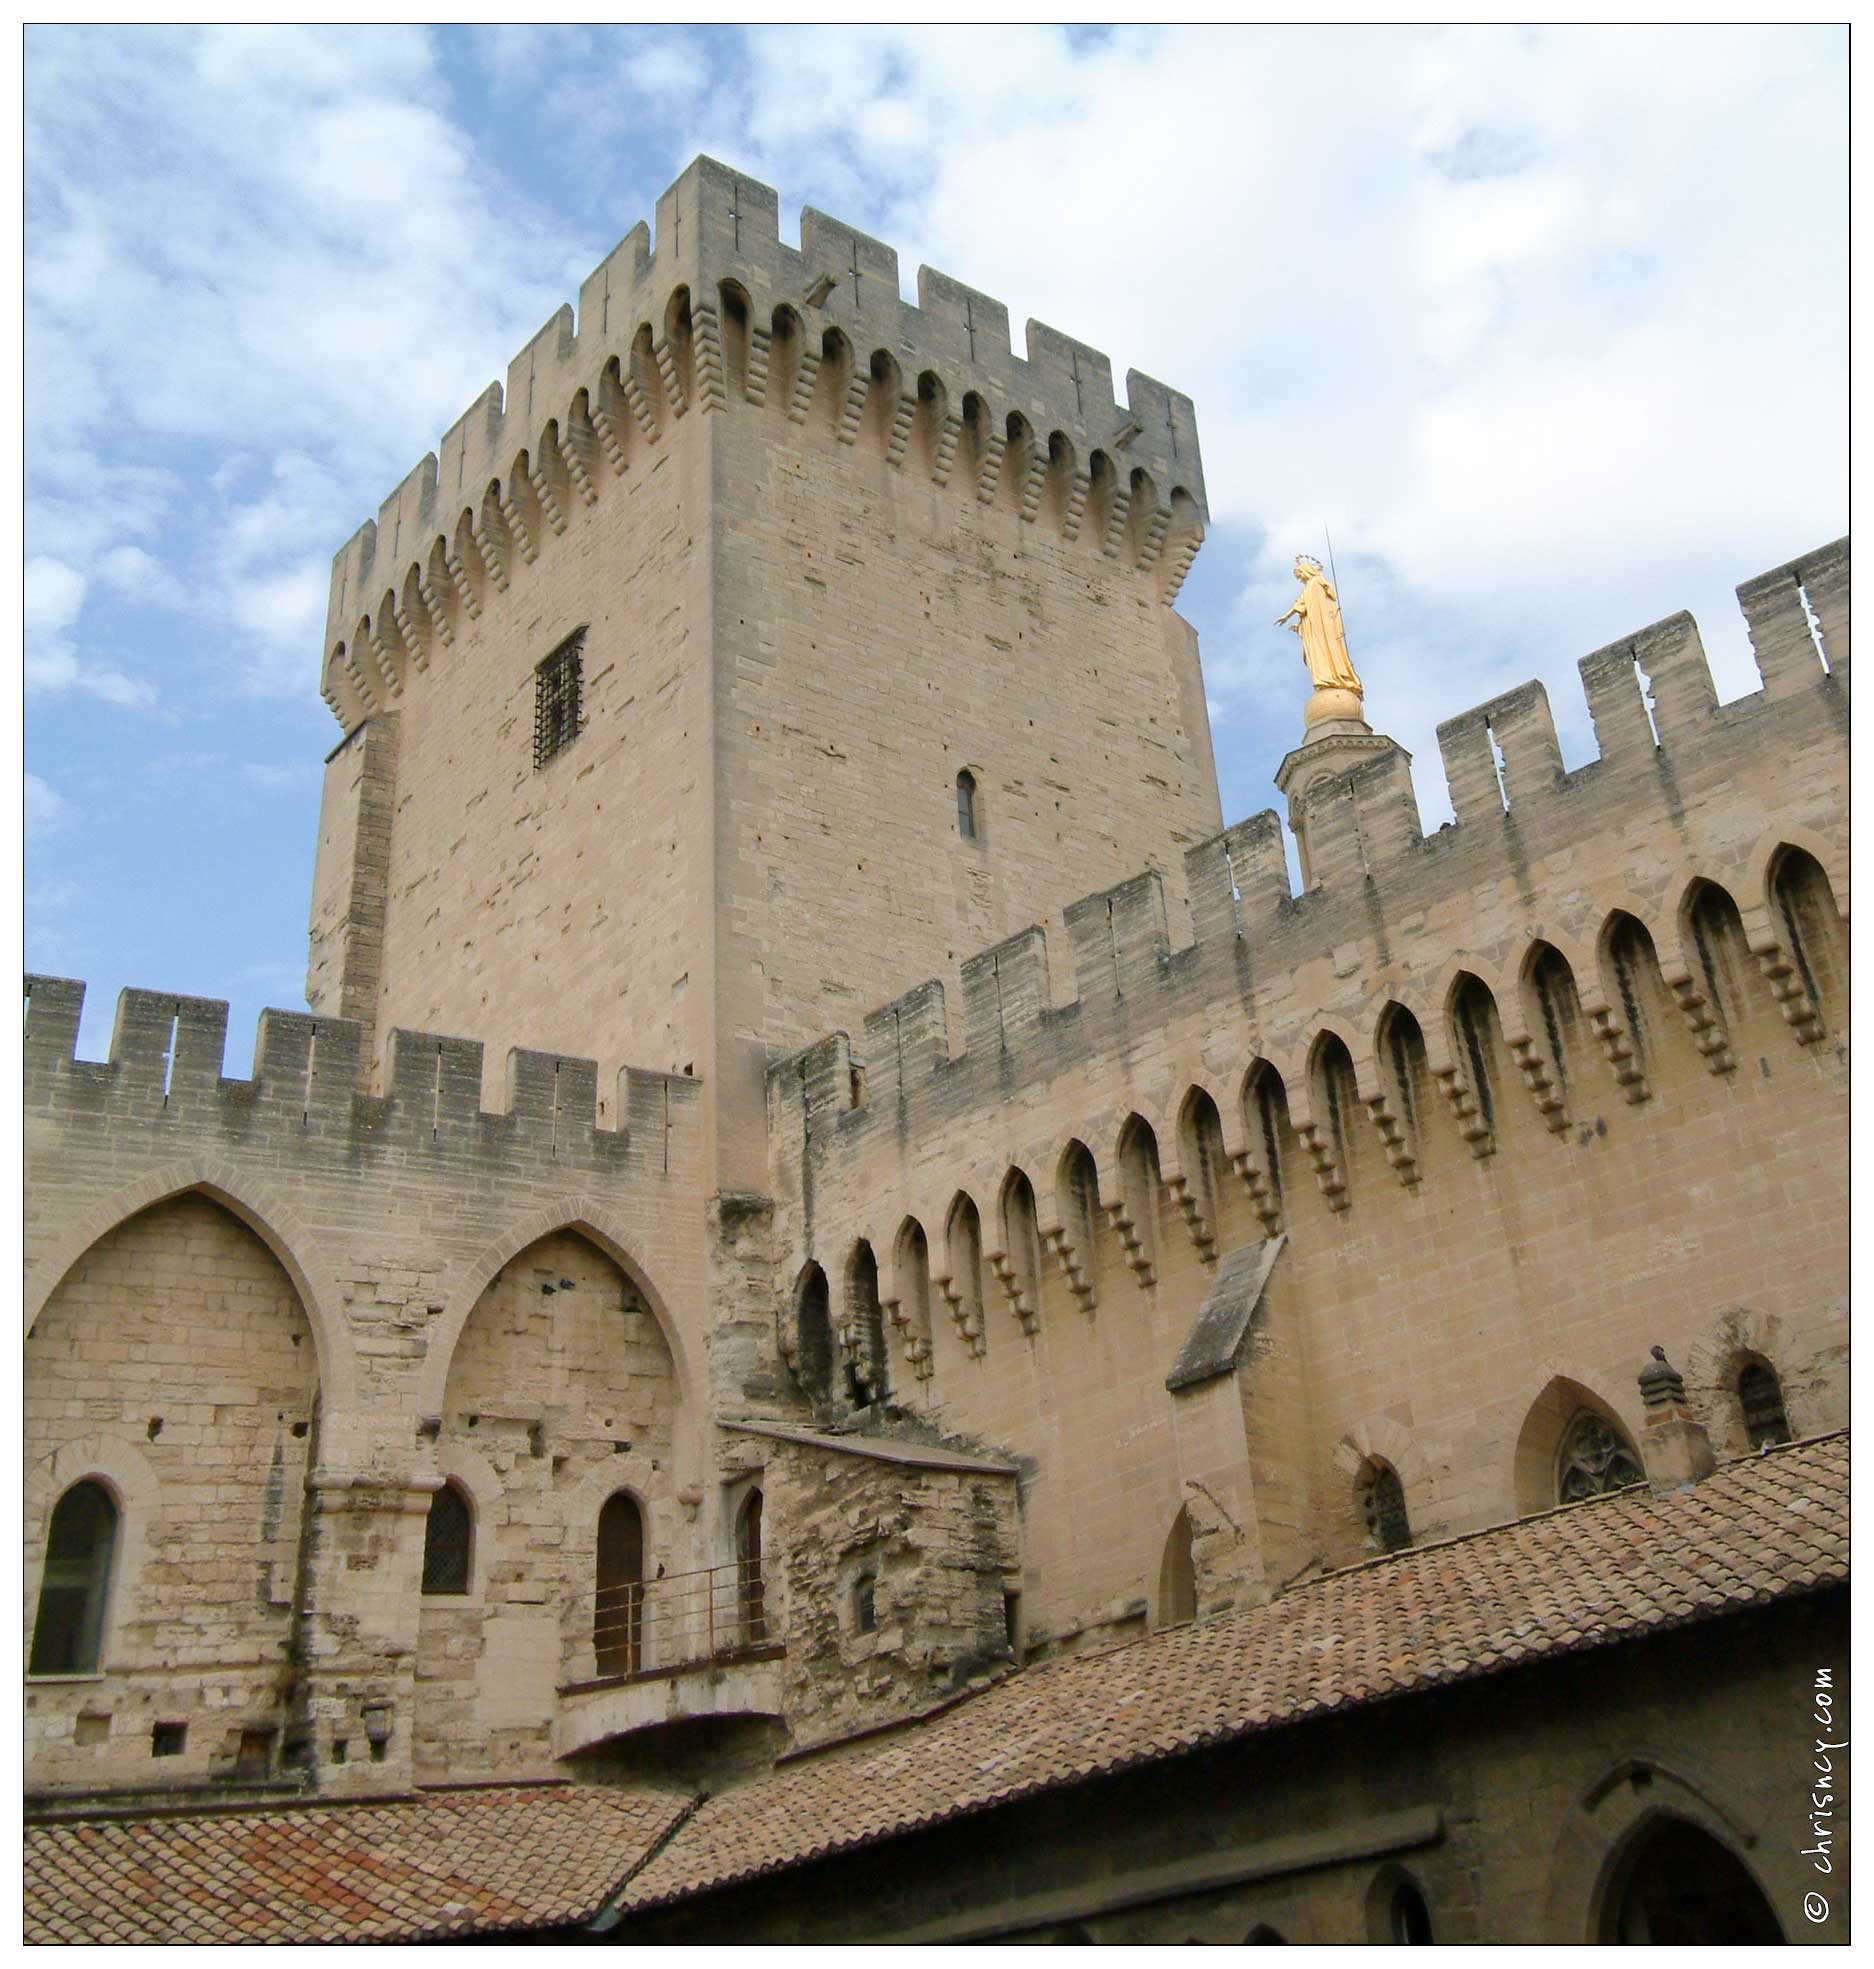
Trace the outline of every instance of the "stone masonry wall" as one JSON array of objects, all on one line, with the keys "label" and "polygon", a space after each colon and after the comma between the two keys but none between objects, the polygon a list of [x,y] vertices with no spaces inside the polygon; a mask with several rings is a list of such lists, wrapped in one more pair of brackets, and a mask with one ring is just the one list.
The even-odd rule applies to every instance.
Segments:
[{"label": "stone masonry wall", "polygon": [[[861,1455],[790,1443],[774,1443],[763,1476],[771,1546],[784,1566],[789,1633],[785,1688],[789,1719],[797,1748],[904,1718],[1013,1666],[1005,1594],[1021,1590],[1021,1558],[1016,1485],[1012,1475],[922,1469]],[[872,1629],[863,1627],[860,1582],[870,1585]]]},{"label": "stone masonry wall", "polygon": [[[638,227],[534,340],[334,560],[322,687],[343,727],[399,724],[387,848],[368,806],[375,787],[342,753],[329,772],[311,966],[315,1010],[341,1012],[336,982],[375,976],[373,1077],[385,1033],[400,1022],[594,1053],[607,1073],[627,1058],[701,1072],[719,1180],[757,1187],[762,1080],[770,1059],[967,949],[1057,906],[1064,856],[1095,882],[1177,853],[1219,822],[1195,637],[1170,608],[1204,533],[1203,473],[1190,401],[1135,372],[1118,404],[1108,358],[1037,323],[1017,357],[1005,307],[925,268],[908,307],[892,250],[810,210],[797,249],[780,242],[774,192],[702,158],[658,202],[656,243]],[[538,773],[529,755],[534,668],[561,638],[587,624],[588,728]],[[981,787],[982,838],[957,841],[956,773],[968,767]]]},{"label": "stone masonry wall", "polygon": [[[623,1128],[599,1128],[592,1062],[518,1053],[509,1060],[507,1111],[480,1110],[481,1049],[431,1035],[395,1035],[388,1096],[356,1094],[362,1036],[355,1024],[268,1012],[249,1081],[222,1078],[226,1006],[139,991],[123,994],[108,1062],[73,1059],[82,987],[30,978],[26,1028],[28,1548],[41,1540],[58,1495],[93,1475],[122,1500],[123,1541],[102,1665],[112,1724],[81,1723],[95,1692],[32,1687],[47,1743],[29,1781],[58,1790],[221,1782],[222,1723],[273,1732],[259,1765],[274,1783],[338,1793],[406,1784],[421,1757],[535,1774],[557,1677],[577,1667],[575,1581],[587,1596],[597,1512],[613,1480],[641,1490],[657,1560],[673,1570],[709,1563],[725,1533],[706,1504],[708,1311],[698,1081],[630,1072],[613,1089]],[[477,1582],[488,1623],[472,1644],[430,1629],[419,1581],[430,1497],[454,1475],[482,1507]],[[186,1758],[151,1766],[150,1723],[213,1714],[216,1730],[190,1728]],[[452,1681],[475,1680],[472,1723]],[[553,1270],[551,1298],[532,1276],[536,1262]]]},{"label": "stone masonry wall", "polygon": [[234,1774],[244,1729],[278,1735],[291,1655],[315,1369],[313,1338],[292,1283],[267,1247],[239,1221],[199,1194],[157,1203],[104,1236],[61,1281],[27,1339],[24,1386],[26,1641],[28,1651],[51,1507],[73,1482],[92,1474],[111,1492],[120,1514],[112,1627],[104,1638],[104,1673],[33,1681],[26,1695],[27,1754],[35,1785],[148,1780],[155,1723],[183,1725],[184,1741],[156,1771],[170,1781]]},{"label": "stone masonry wall", "polygon": [[[593,1676],[595,1555],[599,1511],[615,1491],[629,1491],[644,1513],[646,1578],[683,1573],[694,1564],[695,1497],[686,1510],[677,1503],[671,1440],[679,1403],[671,1356],[655,1319],[623,1271],[584,1237],[570,1231],[543,1238],[512,1258],[482,1294],[451,1359],[437,1446],[437,1468],[472,1500],[477,1535],[467,1594],[423,1597],[419,1638],[416,1733],[419,1768],[437,1777],[545,1775],[552,1769],[551,1731],[559,1686]],[[654,1604],[646,1653],[654,1660],[665,1639]]]},{"label": "stone masonry wall", "polygon": [[[576,506],[568,534],[535,567],[518,558],[501,588],[487,580],[476,615],[460,610],[452,641],[402,680],[393,721],[400,728],[381,869],[354,854],[345,883],[321,868],[314,915],[313,983],[329,965],[325,945],[359,940],[374,879],[383,893],[382,958],[370,968],[377,1049],[395,1027],[475,1034],[494,1062],[513,1044],[594,1055],[607,1079],[629,1061],[700,1072],[707,1042],[705,979],[689,975],[706,959],[709,828],[706,460],[694,445],[671,444],[609,488],[601,506]],[[541,768],[534,765],[536,669],[572,632],[584,628],[582,730]],[[328,860],[341,863],[351,838],[339,817],[372,789],[329,779],[323,833],[336,831]],[[321,990],[309,1000],[316,1012],[359,1014]],[[328,927],[327,887],[345,897],[344,925]],[[372,1057],[373,1085],[382,1077],[382,1050]]]},{"label": "stone masonry wall", "polygon": [[[1583,663],[1603,757],[1564,775],[1540,693],[1514,693],[1442,730],[1459,820],[1426,841],[1408,820],[1402,757],[1311,792],[1313,889],[1289,896],[1274,815],[1245,822],[1186,857],[1194,942],[1172,948],[1159,880],[1148,876],[1069,907],[1070,959],[1033,931],[965,962],[958,1056],[941,987],[928,985],[773,1071],[770,1132],[781,1275],[823,1264],[841,1331],[851,1252],[869,1243],[894,1334],[893,1391],[946,1428],[1036,1460],[1026,1497],[1027,1603],[1038,1626],[1070,1632],[1152,1600],[1175,1514],[1201,1492],[1214,1523],[1204,1547],[1250,1593],[1368,1550],[1357,1479],[1376,1460],[1400,1475],[1415,1537],[1461,1530],[1553,1502],[1560,1433],[1584,1406],[1641,1439],[1634,1374],[1655,1341],[1683,1365],[1718,1440],[1741,1446],[1735,1376],[1753,1355],[1775,1369],[1799,1434],[1844,1419],[1846,1327],[1846,544],[1742,589],[1766,689],[1719,708],[1690,619],[1676,618]],[[1283,1230],[1256,1348],[1236,1376],[1169,1395],[1163,1381],[1223,1251]],[[1008,1213],[1012,1170],[1029,1179],[1037,1222]],[[1063,1178],[1076,1141],[1096,1168],[1091,1194]],[[930,1258],[920,1272],[906,1223],[921,1225]],[[974,1204],[981,1255],[957,1232]],[[1503,752],[1507,812],[1490,748]]]}]

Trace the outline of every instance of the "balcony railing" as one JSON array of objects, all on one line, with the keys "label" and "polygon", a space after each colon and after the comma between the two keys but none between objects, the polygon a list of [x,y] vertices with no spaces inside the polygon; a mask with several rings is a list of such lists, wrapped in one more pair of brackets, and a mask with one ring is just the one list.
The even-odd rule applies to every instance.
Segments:
[{"label": "balcony railing", "polygon": [[596,1683],[664,1678],[693,1666],[778,1656],[784,1652],[778,1620],[769,1603],[758,1561],[739,1561],[641,1582],[625,1582],[597,1589],[590,1599]]}]

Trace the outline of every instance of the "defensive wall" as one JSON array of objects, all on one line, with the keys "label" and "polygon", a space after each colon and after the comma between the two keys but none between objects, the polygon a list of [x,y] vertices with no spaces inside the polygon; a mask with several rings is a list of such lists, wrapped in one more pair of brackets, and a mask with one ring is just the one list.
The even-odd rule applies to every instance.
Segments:
[{"label": "defensive wall", "polygon": [[[1681,1364],[1720,1449],[1745,1447],[1736,1389],[1740,1365],[1761,1360],[1778,1378],[1797,1434],[1838,1425],[1845,1401],[1848,550],[1843,540],[1740,588],[1763,689],[1720,706],[1693,622],[1678,615],[1581,661],[1600,758],[1565,772],[1541,685],[1524,686],[1439,727],[1455,822],[1422,837],[1402,752],[1318,781],[1302,797],[1314,885],[1291,895],[1275,814],[1245,820],[1184,857],[1192,941],[1172,947],[1163,880],[1152,871],[1067,908],[1073,1002],[1039,928],[961,965],[961,1052],[952,1054],[944,983],[931,981],[773,1068],[769,1084],[777,1253],[796,1286],[783,1346],[825,1409],[841,1405],[842,1366],[899,1401],[1034,1462],[1024,1501],[1032,1640],[1145,1617],[1177,1514],[1194,1544],[1199,1601],[1256,1592],[1372,1548],[1358,1481],[1378,1464],[1399,1477],[1414,1537],[1464,1530],[1555,1503],[1557,1439],[1584,1407],[1637,1443],[1636,1365],[1655,1341]],[[1165,1381],[1230,1252],[1282,1237],[1246,1319],[1240,1367],[1170,1391]]]},{"label": "defensive wall", "polygon": [[[74,1058],[83,986],[37,976],[26,981],[25,1138],[33,1207],[26,1224],[27,1585],[29,1639],[52,1504],[82,1477],[105,1484],[125,1523],[100,1674],[34,1677],[27,1696],[34,1785],[59,1790],[221,1781],[380,1789],[424,1766],[539,1771],[561,1680],[591,1670],[593,1536],[600,1504],[621,1486],[641,1500],[650,1562],[676,1574],[716,1562],[727,1532],[709,1389],[711,1346],[735,1343],[736,1316],[705,1317],[717,1268],[701,1204],[699,1083],[635,1070],[619,1077],[616,1128],[596,1126],[597,1078],[591,1062],[518,1052],[508,1058],[506,1111],[481,1111],[481,1047],[438,1035],[398,1032],[387,1095],[357,1093],[360,1031],[353,1023],[265,1012],[249,1079],[224,1078],[225,1004],[134,990],[122,994],[106,1061]],[[444,1481],[457,1483],[474,1510],[476,1559],[466,1594],[443,1602],[419,1594],[427,1510]],[[176,1732],[176,1762],[151,1765],[154,1724]]]},{"label": "defensive wall", "polygon": [[[308,1003],[367,1026],[364,1084],[379,1089],[394,1026],[480,1033],[496,1059],[509,1044],[697,1072],[714,1167],[732,1188],[761,1185],[759,1130],[767,1063],[916,977],[1059,906],[1065,852],[1090,886],[1192,845],[1221,824],[1194,633],[1171,606],[1204,533],[1203,472],[1190,400],[1134,372],[1119,403],[1108,358],[1036,322],[1016,355],[1005,306],[926,268],[907,306],[892,249],[810,210],[784,245],[773,191],[701,158],[658,201],[656,235],[637,227],[535,339],[334,560],[321,686],[346,735],[328,762],[315,881]],[[584,665],[577,740],[547,762],[532,748],[541,664],[576,639]],[[961,775],[979,787],[981,824],[958,841]]]},{"label": "defensive wall", "polygon": [[397,698],[408,666],[424,667],[458,619],[564,532],[572,502],[595,503],[605,474],[623,475],[636,444],[653,444],[674,420],[727,407],[732,373],[745,403],[775,403],[803,423],[816,392],[837,398],[841,442],[873,433],[896,465],[914,450],[936,482],[991,502],[1006,472],[1028,521],[1046,508],[1065,533],[1095,551],[1164,567],[1171,595],[1194,557],[1206,506],[1192,401],[1136,370],[1128,372],[1126,404],[1116,403],[1109,357],[1038,322],[1028,323],[1025,356],[1012,352],[1007,306],[931,269],[919,268],[917,306],[901,301],[896,250],[808,207],[801,216],[799,249],[781,242],[776,191],[701,156],[656,201],[656,237],[640,222],[581,285],[577,309],[562,307],[413,471],[334,558],[329,602],[325,696],[345,729]]}]

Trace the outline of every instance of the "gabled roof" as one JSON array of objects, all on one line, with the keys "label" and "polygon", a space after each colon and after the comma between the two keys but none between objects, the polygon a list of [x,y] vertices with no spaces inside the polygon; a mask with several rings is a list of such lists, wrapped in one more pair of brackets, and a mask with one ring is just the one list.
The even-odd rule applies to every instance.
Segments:
[{"label": "gabled roof", "polygon": [[35,1825],[25,1831],[26,1941],[413,1941],[589,1921],[611,1900],[627,1911],[678,1899],[1199,1748],[1825,1590],[1848,1579],[1846,1432],[1726,1464],[1696,1488],[1658,1499],[1643,1487],[1359,1565],[1287,1591],[1269,1605],[1171,1629],[1119,1649],[1033,1667],[972,1698],[874,1739],[801,1758],[684,1816],[689,1802],[672,1794],[570,1785],[465,1789],[370,1805]]},{"label": "gabled roof", "polygon": [[77,1942],[238,1943],[412,1942],[580,1921],[590,1917],[688,1808],[686,1798],[668,1794],[556,1785],[463,1789],[374,1804],[327,1804],[292,1810],[43,1824],[25,1828],[24,1939],[28,1944]]},{"label": "gabled roof", "polygon": [[1848,1438],[1844,1432],[1726,1464],[1694,1489],[1659,1498],[1642,1487],[1356,1566],[1286,1592],[1269,1605],[1182,1626],[1111,1651],[1034,1667],[939,1715],[858,1746],[814,1756],[704,1803],[679,1836],[631,1880],[620,1902],[628,1910],[685,1897],[1029,1796],[1274,1728],[1739,1611],[1846,1582]]}]

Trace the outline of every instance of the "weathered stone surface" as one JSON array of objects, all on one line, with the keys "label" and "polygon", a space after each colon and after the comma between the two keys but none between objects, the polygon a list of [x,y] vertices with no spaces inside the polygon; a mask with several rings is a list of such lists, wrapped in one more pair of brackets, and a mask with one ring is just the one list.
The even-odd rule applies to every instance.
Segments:
[{"label": "weathered stone surface", "polygon": [[1214,1278],[1165,1382],[1168,1391],[1175,1392],[1228,1372],[1234,1367],[1243,1341],[1284,1241],[1283,1233],[1229,1253],[1217,1261]]}]

